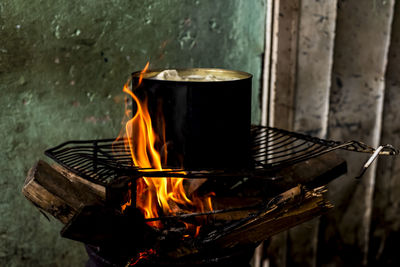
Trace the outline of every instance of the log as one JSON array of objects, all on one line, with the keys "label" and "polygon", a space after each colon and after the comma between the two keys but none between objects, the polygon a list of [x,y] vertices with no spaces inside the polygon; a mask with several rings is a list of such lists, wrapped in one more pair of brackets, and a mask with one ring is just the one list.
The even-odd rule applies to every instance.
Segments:
[{"label": "log", "polygon": [[228,248],[253,244],[260,242],[276,234],[309,220],[326,212],[334,206],[324,199],[323,195],[326,191],[325,186],[309,190],[302,186],[298,186],[287,191],[273,199],[265,210],[244,223],[232,229],[228,229],[224,232],[209,236],[205,243],[207,247]]},{"label": "log", "polygon": [[58,164],[53,164],[52,167],[57,171],[64,176],[73,183],[75,184],[79,184],[83,187],[86,185],[87,190],[91,191],[94,194],[98,196],[103,200],[107,199],[106,198],[106,188],[103,186],[92,182],[79,176]]},{"label": "log", "polygon": [[180,220],[184,222],[200,226],[205,224],[214,226],[228,223],[230,221],[235,221],[243,219],[258,211],[262,206],[263,200],[260,198],[252,198],[230,197],[216,197],[218,196],[212,198],[212,202],[213,210],[195,211],[191,211],[180,209],[176,215],[172,215],[162,216],[158,218],[145,219],[146,222],[155,221],[168,222]]},{"label": "log", "polygon": [[247,247],[254,247],[261,242],[274,235],[323,214],[333,207],[329,202],[325,200],[323,195],[326,191],[325,186],[310,190],[303,186],[299,185],[271,199],[266,203],[264,208],[244,219],[225,224],[224,227],[212,230],[207,233],[201,233],[195,243],[195,246],[189,246],[190,242],[183,242],[178,246],[174,247],[168,244],[160,244],[163,256],[177,259],[197,254],[202,255],[217,255],[227,250],[241,250]]},{"label": "log", "polygon": [[[242,194],[231,196],[223,195],[215,197],[214,208],[221,209],[232,208],[255,205],[254,209],[237,211],[209,216],[212,222],[209,226],[204,226],[204,231],[195,239],[190,238],[182,239],[185,230],[182,223],[177,223],[175,218],[165,220],[166,230],[162,231],[156,230],[147,225],[140,212],[135,207],[130,207],[127,213],[122,213],[111,206],[109,200],[117,203],[126,190],[127,182],[129,177],[121,177],[113,183],[112,190],[107,190],[80,177],[61,167],[52,167],[45,162],[39,161],[29,172],[22,191],[24,195],[42,210],[46,211],[65,224],[61,233],[64,237],[98,246],[106,247],[110,244],[119,244],[118,249],[124,257],[136,249],[143,249],[156,247],[164,253],[167,257],[178,258],[199,253],[212,253],[226,249],[239,248],[245,246],[253,246],[271,236],[324,213],[333,206],[323,198],[325,187],[314,187],[328,182],[346,171],[346,163],[334,154],[328,154],[288,167],[275,175],[284,177],[273,182],[275,192],[263,195],[265,191],[258,189],[264,186],[261,179],[255,178],[251,179],[258,187],[254,191],[259,191],[257,196]],[[284,190],[297,182],[301,182],[309,186],[293,186],[290,190]],[[106,249],[114,250],[113,246]],[[249,187],[248,182],[244,188]]]},{"label": "log", "polygon": [[[47,163],[40,160],[30,169],[24,184],[22,191],[25,197],[41,210],[45,211],[65,224],[72,218],[79,208],[83,205],[102,203],[104,199],[98,188],[91,190],[89,185],[85,183],[81,183],[79,179],[74,179],[72,174],[68,178],[53,168]],[[64,174],[68,172],[63,171]]]},{"label": "log", "polygon": [[144,248],[152,238],[149,237],[156,231],[144,223],[143,216],[139,210],[135,208],[128,208],[123,214],[120,212],[108,206],[100,205],[81,206],[72,219],[65,225],[61,231],[61,236],[67,238],[96,246],[100,246],[104,247],[109,246],[117,246],[121,247],[125,246],[129,246],[130,249],[135,248]]},{"label": "log", "polygon": [[[215,196],[212,201],[213,207],[214,210],[237,209],[236,211],[218,214],[210,216],[209,220],[214,223],[220,221],[230,221],[239,220],[247,217],[251,214],[257,211],[257,210],[262,204],[263,200],[262,198],[258,198],[226,197],[221,197]],[[242,208],[244,210],[238,210]]]},{"label": "log", "polygon": [[[314,158],[285,167],[272,175],[276,177],[275,181],[261,179],[263,177],[256,177],[249,179],[240,186],[237,187],[240,191],[225,188],[223,194],[216,194],[212,201],[214,210],[233,209],[233,211],[224,213],[218,213],[208,217],[209,221],[216,223],[243,219],[256,212],[259,207],[239,210],[235,208],[250,207],[260,203],[269,201],[280,193],[295,187],[299,184],[303,184],[310,189],[319,187],[327,184],[332,180],[347,172],[347,168],[346,161],[338,156],[336,152],[330,152]],[[213,191],[212,187],[216,182],[220,185],[227,181],[221,178],[221,181],[213,181],[207,184],[200,180],[200,190],[204,192]],[[195,181],[204,179],[191,179]],[[242,197],[244,192],[245,197]]]}]

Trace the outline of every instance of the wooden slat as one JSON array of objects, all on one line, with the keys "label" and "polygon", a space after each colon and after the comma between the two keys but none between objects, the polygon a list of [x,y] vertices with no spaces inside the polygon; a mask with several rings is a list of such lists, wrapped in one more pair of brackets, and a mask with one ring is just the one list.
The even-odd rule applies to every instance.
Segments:
[{"label": "wooden slat", "polygon": [[211,248],[213,245],[217,249],[226,248],[251,244],[258,243],[275,234],[320,215],[333,207],[331,204],[324,199],[323,194],[327,191],[325,186],[309,190],[299,185],[283,193],[272,199],[269,203],[274,203],[262,212],[258,213],[253,217],[244,223],[232,229],[227,233],[216,232],[208,237],[206,245]]},{"label": "wooden slat", "polygon": [[264,51],[263,65],[262,74],[262,81],[263,81],[262,85],[261,98],[262,96],[261,103],[261,126],[268,126],[269,116],[269,110],[270,106],[269,101],[270,97],[271,73],[271,67],[272,63],[271,60],[272,48],[273,26],[274,4],[274,0],[266,0],[265,30]]},{"label": "wooden slat", "polygon": [[[384,76],[389,43],[394,1],[340,1],[337,16],[330,107],[328,135],[330,139],[341,140],[357,139],[374,146],[378,146],[380,136],[384,89]],[[320,228],[321,236],[318,254],[318,265],[358,265],[367,263],[367,257],[372,195],[375,179],[374,173],[375,165],[371,166],[360,182],[353,179],[361,166],[362,160],[353,154],[348,159],[349,175],[332,183],[329,188],[330,198],[337,208],[321,221]]]},{"label": "wooden slat", "polygon": [[297,38],[299,11],[300,0],[280,0],[274,2],[274,7],[273,28],[271,61],[270,94],[269,125],[275,127],[291,130],[293,126],[294,92],[295,84],[296,53],[297,49]]},{"label": "wooden slat", "polygon": [[[302,1],[300,13],[301,14],[299,26],[296,76],[296,91],[294,117],[294,130],[322,138],[326,138],[328,122],[329,99],[335,30],[337,0],[330,1]],[[293,228],[288,231],[287,258],[287,266],[316,266],[316,260],[318,241],[319,219],[315,219]]]},{"label": "wooden slat", "polygon": [[[270,54],[269,64],[263,64],[269,68],[263,72],[268,72],[268,82],[268,87],[264,86],[264,96],[268,88],[268,97],[264,97],[264,101],[268,101],[268,109],[263,111],[269,114],[264,114],[262,122],[270,126],[291,130],[293,129],[293,118],[295,83],[297,39],[300,0],[278,0],[273,2],[273,15],[271,24],[272,28],[271,45],[271,50],[266,52]],[[286,266],[286,246],[287,232],[283,232],[271,238],[265,246],[266,256],[270,266],[278,266],[282,267]],[[269,49],[268,42],[266,48]]]},{"label": "wooden slat", "polygon": [[40,160],[30,169],[22,190],[23,194],[36,206],[52,215],[63,223],[67,223],[83,205],[102,203],[104,199],[101,194],[97,194],[99,190],[96,186],[96,190],[92,190],[87,183],[81,183],[79,179],[75,179],[71,177],[67,178],[65,174],[69,172],[65,170],[64,174],[62,174],[54,169],[47,163]]},{"label": "wooden slat", "polygon": [[[372,266],[400,266],[400,260],[397,249],[400,232],[400,157],[392,157],[388,158],[381,158],[378,165],[375,186],[370,238],[369,263]],[[400,117],[400,111],[399,107],[400,99],[400,2],[396,1],[391,34],[391,41],[388,58],[388,65],[386,73],[385,86],[385,97],[383,115],[382,143],[389,143],[395,145],[398,149],[400,146],[400,137],[399,133]]]},{"label": "wooden slat", "polygon": [[296,91],[294,121],[294,130],[307,133],[320,138],[325,138],[328,124],[329,96],[331,80],[331,74],[333,58],[333,52],[336,18],[336,12],[337,0],[331,1],[302,1],[297,57],[296,80]]},{"label": "wooden slat", "polygon": [[51,167],[57,171],[74,184],[79,184],[84,185],[87,190],[92,193],[99,196],[102,200],[106,200],[106,189],[105,187],[98,184],[93,183],[88,180],[83,178],[68,170],[60,165],[55,164]]},{"label": "wooden slat", "polygon": [[286,247],[287,237],[287,231],[284,232],[273,236],[268,240],[268,241],[264,243],[266,258],[263,260],[267,262],[269,266],[281,266],[285,267],[286,265],[287,245]]}]

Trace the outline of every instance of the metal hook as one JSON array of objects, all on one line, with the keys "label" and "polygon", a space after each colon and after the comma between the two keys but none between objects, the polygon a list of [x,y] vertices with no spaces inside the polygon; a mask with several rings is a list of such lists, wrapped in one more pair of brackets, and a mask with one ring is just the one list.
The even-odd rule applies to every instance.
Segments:
[{"label": "metal hook", "polygon": [[382,146],[382,145],[378,147],[367,161],[362,168],[358,176],[356,176],[356,179],[360,179],[364,174],[369,167],[378,156],[382,150],[385,146]]}]

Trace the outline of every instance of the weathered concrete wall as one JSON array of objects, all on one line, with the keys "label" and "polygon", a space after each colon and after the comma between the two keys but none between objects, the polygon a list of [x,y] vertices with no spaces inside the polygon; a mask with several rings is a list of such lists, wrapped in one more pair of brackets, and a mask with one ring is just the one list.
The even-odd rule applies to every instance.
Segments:
[{"label": "weathered concrete wall", "polygon": [[[400,157],[381,157],[378,164],[375,184],[369,245],[369,264],[372,266],[398,266],[400,261],[397,248],[400,235]],[[400,147],[400,108],[399,110],[400,97],[400,2],[396,1],[395,6],[391,34],[391,40],[388,58],[388,63],[385,78],[385,86],[384,107],[382,117],[382,123],[381,144],[392,144],[398,148]]]},{"label": "weathered concrete wall", "polygon": [[[284,61],[288,73],[296,63],[295,97],[293,101],[280,101],[289,105],[273,106],[272,100],[288,98],[287,88],[274,87],[275,99],[270,99],[269,105],[278,115],[274,124],[319,137],[342,141],[351,140],[359,140],[375,147],[389,143],[399,148],[399,117],[400,25],[400,2],[391,0],[351,1],[342,0],[328,1],[302,0],[299,12],[299,26],[297,37],[297,57]],[[399,266],[397,247],[400,229],[399,216],[400,205],[399,190],[399,158],[381,157],[378,164],[372,165],[360,181],[354,178],[369,155],[352,153],[342,153],[348,164],[348,173],[329,184],[328,197],[336,207],[318,220],[311,221],[289,230],[287,237],[279,242],[271,242],[267,250],[267,258],[270,266]],[[282,12],[278,20],[293,21],[292,17]],[[278,0],[279,5],[296,2],[288,0]],[[281,108],[286,108],[286,113],[279,112]],[[277,39],[287,39],[278,34]],[[289,116],[278,116],[289,112]],[[291,118],[295,120],[291,128]]]},{"label": "weathered concrete wall", "polygon": [[70,139],[104,138],[114,136],[118,133],[123,109],[121,88],[131,71],[141,69],[149,59],[152,67],[218,67],[244,70],[254,74],[253,121],[258,122],[260,116],[258,91],[263,44],[264,0],[205,0],[131,1],[125,0],[103,1],[40,1],[9,0],[0,2],[0,142],[2,151],[0,165],[0,266],[82,266],[86,258],[82,245],[59,237],[60,224],[54,221],[49,222],[21,195],[21,188],[28,170],[38,158],[42,158],[45,149]]},{"label": "weathered concrete wall", "polygon": [[[388,57],[394,1],[366,1],[361,4],[356,2],[340,1],[337,13],[336,33],[329,108],[328,131],[328,138],[335,140],[359,140],[372,146],[377,147],[380,143],[382,114],[385,83],[385,74]],[[372,206],[376,165],[372,165],[360,181],[353,178],[357,175],[366,156],[358,155],[347,155],[348,175],[332,182],[328,188],[328,195],[336,207],[334,211],[329,213],[321,219],[320,230],[324,242],[319,245],[319,251],[318,264],[325,266],[355,265],[367,265],[367,260]]]},{"label": "weathered concrete wall", "polygon": [[[278,48],[271,59],[272,63],[278,65],[276,73],[275,82],[271,87],[270,125],[294,131],[301,132],[322,138],[326,137],[328,122],[328,113],[332,64],[336,17],[336,7],[337,1],[291,0],[275,1],[275,9],[279,5],[279,11],[274,20],[274,26],[279,25],[278,33],[274,32]],[[314,219],[271,238],[269,242],[264,244],[267,249],[267,259],[270,266],[315,266],[317,252],[319,219]]]},{"label": "weathered concrete wall", "polygon": [[[329,100],[330,94],[331,74],[333,59],[337,0],[321,1],[302,0],[301,3],[301,13],[299,27],[297,59],[297,70],[295,106],[294,113],[294,130],[300,132],[306,133],[321,138],[326,138],[328,123]],[[319,223],[319,218],[313,220],[293,228],[288,231],[287,266],[316,266],[317,262]]]}]

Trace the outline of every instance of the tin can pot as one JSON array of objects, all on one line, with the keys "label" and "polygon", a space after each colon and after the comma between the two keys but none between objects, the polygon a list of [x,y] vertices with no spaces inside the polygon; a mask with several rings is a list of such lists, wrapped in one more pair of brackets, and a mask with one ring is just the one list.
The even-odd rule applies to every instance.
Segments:
[{"label": "tin can pot", "polygon": [[[163,70],[153,70],[145,72],[139,85],[140,72],[132,73],[132,85],[135,94],[141,99],[147,98],[149,112],[151,117],[154,130],[160,137],[165,130],[165,146],[162,148],[167,150],[168,154],[166,165],[174,168],[199,169],[217,168],[242,169],[248,168],[250,163],[250,137],[251,115],[251,95],[252,75],[244,72],[223,69],[201,68],[181,69],[176,70],[180,77],[188,77],[187,80],[175,79],[163,80],[158,78]],[[215,77],[219,80],[203,80],[204,77]],[[137,109],[134,102],[133,112]],[[163,130],[162,120],[166,124]]]}]

